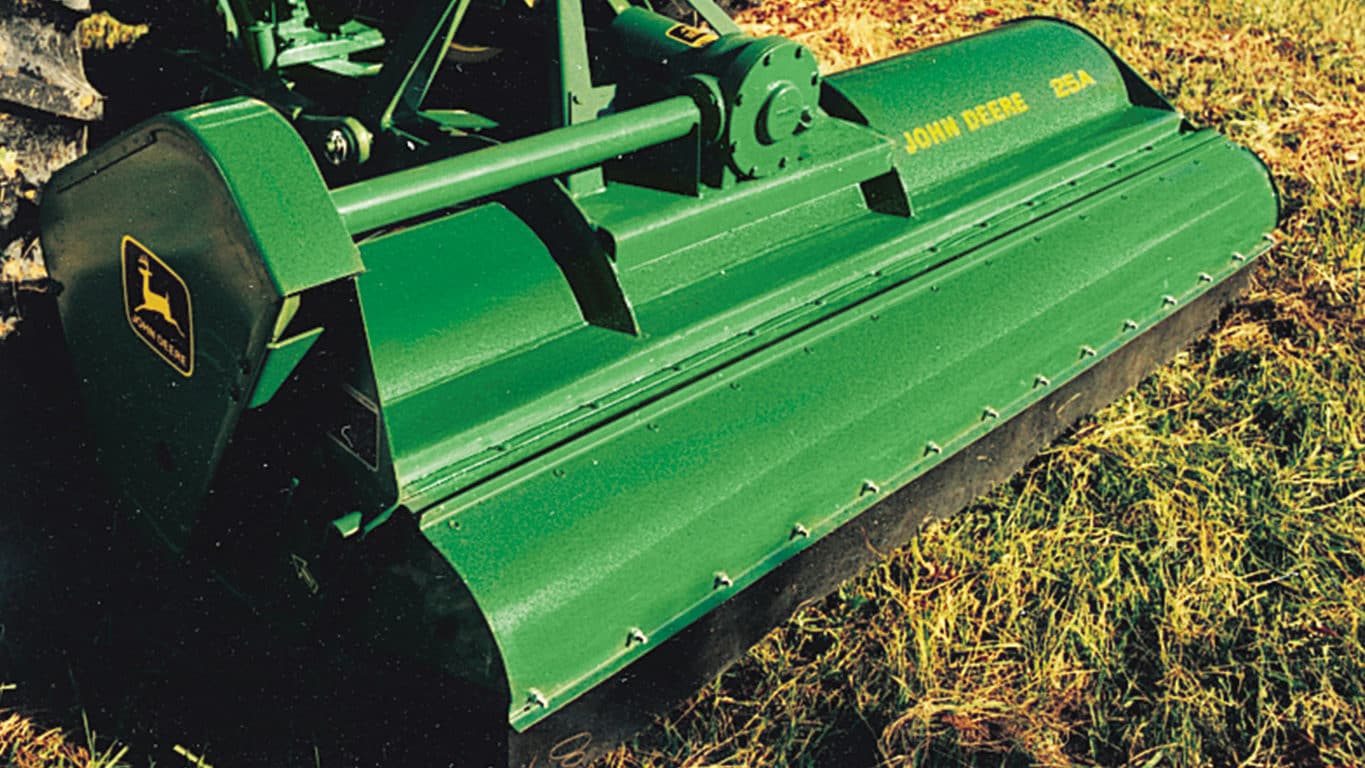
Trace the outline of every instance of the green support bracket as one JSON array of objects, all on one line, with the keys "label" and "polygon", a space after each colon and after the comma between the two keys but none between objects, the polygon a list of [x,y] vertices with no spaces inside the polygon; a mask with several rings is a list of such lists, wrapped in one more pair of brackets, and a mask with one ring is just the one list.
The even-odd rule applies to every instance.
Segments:
[{"label": "green support bracket", "polygon": [[265,356],[257,382],[247,407],[257,408],[268,403],[321,336],[325,328],[317,327],[286,339],[270,342],[266,347]]},{"label": "green support bracket", "polygon": [[362,120],[378,132],[390,131],[396,120],[417,114],[471,0],[446,0],[426,5],[416,12],[400,42],[391,50],[379,74],[366,94],[360,114]]},{"label": "green support bracket", "polygon": [[[597,118],[610,104],[615,96],[615,86],[594,86],[591,77],[591,66],[584,25],[582,0],[556,0],[557,29],[559,52],[555,88],[558,92],[552,95],[562,106],[555,117],[559,127],[577,124]],[[601,167],[593,167],[568,176],[565,185],[575,197],[596,193],[606,187]],[[616,2],[612,7],[619,12]]]}]

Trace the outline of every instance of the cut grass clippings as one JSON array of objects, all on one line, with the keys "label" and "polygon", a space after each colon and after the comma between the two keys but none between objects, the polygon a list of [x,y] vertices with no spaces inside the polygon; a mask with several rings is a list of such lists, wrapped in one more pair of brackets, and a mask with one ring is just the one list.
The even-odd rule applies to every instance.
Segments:
[{"label": "cut grass clippings", "polygon": [[1108,2],[774,0],[740,18],[754,34],[784,34],[812,46],[831,71],[992,28],[1004,19],[1032,14],[1060,16],[1093,31],[1197,123],[1216,127],[1266,159],[1284,196],[1283,242],[1258,268],[1252,290],[1213,331],[1116,403],[1087,420],[1014,479],[951,520],[932,524],[904,550],[774,632],[741,663],[638,741],[603,761],[609,766],[840,766],[901,765],[1358,766],[1365,762],[1365,377],[1361,279],[1365,250],[1365,15],[1355,0]]},{"label": "cut grass clippings", "polygon": [[[101,750],[94,747],[95,737],[87,728],[86,745],[75,744],[59,729],[40,727],[34,720],[17,713],[0,709],[0,763],[11,768],[122,768],[126,749],[114,745]],[[0,685],[0,693],[13,689],[13,685]]]}]

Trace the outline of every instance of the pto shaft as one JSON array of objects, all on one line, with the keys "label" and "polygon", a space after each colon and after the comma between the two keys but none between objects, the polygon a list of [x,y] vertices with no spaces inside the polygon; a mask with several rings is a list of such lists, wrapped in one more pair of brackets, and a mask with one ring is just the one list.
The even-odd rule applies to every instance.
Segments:
[{"label": "pto shaft", "polygon": [[691,97],[679,96],[646,106],[352,184],[333,191],[332,198],[348,231],[354,234],[380,228],[514,188],[525,183],[569,173],[633,152],[687,136],[701,121],[701,112]]}]

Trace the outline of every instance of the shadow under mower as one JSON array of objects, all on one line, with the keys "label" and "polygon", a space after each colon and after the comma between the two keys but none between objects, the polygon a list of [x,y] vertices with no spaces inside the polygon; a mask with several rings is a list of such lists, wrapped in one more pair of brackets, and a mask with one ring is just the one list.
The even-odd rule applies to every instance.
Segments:
[{"label": "shadow under mower", "polygon": [[163,40],[160,67],[216,100],[145,120],[58,173],[42,201],[42,239],[99,463],[120,504],[184,561],[210,568],[261,611],[307,627],[339,627],[453,685],[473,686],[500,765],[575,765],[620,741],[725,667],[775,624],[914,532],[927,516],[950,513],[1011,473],[1081,415],[1106,404],[1210,324],[1272,242],[1278,197],[1259,159],[1211,131],[1195,128],[1090,34],[1059,20],[1027,19],[960,41],[823,77],[810,50],[785,38],[747,38],[711,0],[689,0],[697,21],[687,24],[626,0],[429,1],[378,12],[359,2],[247,1],[181,4],[160,32],[195,29],[206,45]]}]

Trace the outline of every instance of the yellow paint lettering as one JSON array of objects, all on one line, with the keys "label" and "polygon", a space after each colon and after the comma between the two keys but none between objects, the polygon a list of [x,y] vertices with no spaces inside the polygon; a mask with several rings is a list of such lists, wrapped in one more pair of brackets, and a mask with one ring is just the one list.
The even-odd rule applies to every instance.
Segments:
[{"label": "yellow paint lettering", "polygon": [[1050,86],[1058,99],[1066,98],[1074,95],[1089,87],[1097,85],[1095,79],[1082,69],[1075,72],[1069,72],[1049,81]]},{"label": "yellow paint lettering", "polygon": [[942,121],[937,121],[927,126],[934,144],[940,144],[946,141],[947,137],[942,125]]},{"label": "yellow paint lettering", "polygon": [[[956,118],[952,116],[948,116],[920,125],[902,133],[905,139],[905,147],[908,154],[914,154],[948,142],[961,136],[962,130]],[[976,121],[975,115],[968,117],[964,115],[970,121]]]},{"label": "yellow paint lettering", "polygon": [[949,115],[934,121],[928,122],[904,132],[907,152],[911,154],[942,144],[950,142],[963,136],[963,126],[970,133],[1007,120],[1028,111],[1029,107],[1021,94],[1017,93],[1002,95],[964,109],[957,115]]}]

